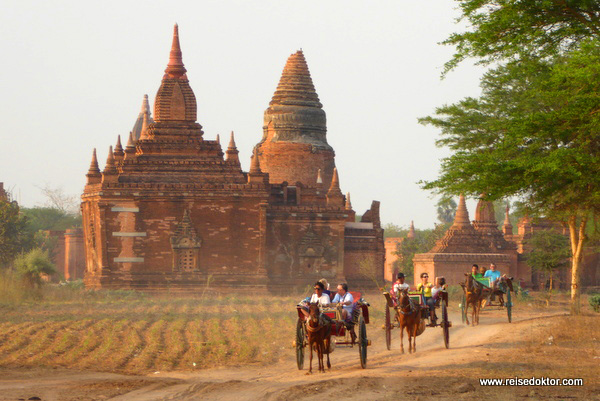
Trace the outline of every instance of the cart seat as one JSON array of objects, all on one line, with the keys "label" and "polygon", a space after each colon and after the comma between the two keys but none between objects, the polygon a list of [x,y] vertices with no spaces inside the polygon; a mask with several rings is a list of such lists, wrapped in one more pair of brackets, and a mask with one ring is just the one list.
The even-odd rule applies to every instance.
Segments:
[{"label": "cart seat", "polygon": [[414,302],[422,306],[426,305],[425,304],[423,296],[421,292],[415,291],[409,291],[408,294],[409,296],[413,301]]},{"label": "cart seat", "polygon": [[486,288],[490,288],[491,286],[490,282],[490,278],[488,277],[486,277],[482,278],[478,278],[474,280],[481,284]]}]

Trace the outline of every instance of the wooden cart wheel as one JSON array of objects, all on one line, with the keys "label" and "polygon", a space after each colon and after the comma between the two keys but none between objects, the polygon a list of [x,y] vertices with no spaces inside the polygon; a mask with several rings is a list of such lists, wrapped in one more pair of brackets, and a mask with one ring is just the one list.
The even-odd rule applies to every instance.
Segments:
[{"label": "wooden cart wheel", "polygon": [[506,300],[505,304],[507,311],[508,318],[508,322],[511,323],[512,321],[512,304],[511,293],[509,289],[508,290],[506,294]]},{"label": "wooden cart wheel", "polygon": [[461,305],[461,309],[462,323],[464,324],[466,321],[466,294],[463,293],[463,295]]},{"label": "wooden cart wheel", "polygon": [[385,319],[386,342],[387,350],[391,350],[391,330],[392,332],[391,317],[390,308],[386,305]]},{"label": "wooden cart wheel", "polygon": [[360,357],[361,367],[364,369],[367,365],[367,353],[368,341],[367,337],[366,326],[363,316],[361,315],[359,319],[358,326],[358,345]]},{"label": "wooden cart wheel", "polygon": [[449,346],[449,323],[447,307],[446,302],[441,302],[442,325],[445,346],[448,350]]},{"label": "wooden cart wheel", "polygon": [[301,370],[303,369],[304,361],[306,334],[304,323],[299,317],[297,324],[296,335],[296,356],[298,369]]}]

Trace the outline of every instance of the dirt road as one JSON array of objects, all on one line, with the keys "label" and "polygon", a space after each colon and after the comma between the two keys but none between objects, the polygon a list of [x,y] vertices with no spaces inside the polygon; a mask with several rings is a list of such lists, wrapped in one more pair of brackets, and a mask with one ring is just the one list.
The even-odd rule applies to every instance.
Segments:
[{"label": "dirt road", "polygon": [[[381,323],[368,325],[368,337],[373,341],[368,350],[368,369],[360,369],[358,348],[337,348],[331,357],[332,369],[326,373],[307,375],[308,357],[305,363],[305,371],[300,371],[296,368],[294,350],[290,347],[289,356],[271,366],[243,366],[236,368],[211,369],[189,373],[156,372],[148,376],[129,376],[105,373],[58,371],[1,372],[3,377],[0,381],[0,400],[26,400],[35,395],[44,401],[97,400],[147,401],[170,400],[312,400],[335,399],[352,400],[419,399],[471,399],[484,391],[488,399],[507,399],[507,388],[480,388],[475,377],[470,377],[467,368],[494,369],[495,364],[486,364],[492,354],[503,348],[514,346],[511,341],[526,334],[535,320],[552,318],[556,313],[519,314],[510,325],[505,314],[498,311],[482,314],[480,326],[467,327],[462,324],[458,313],[451,313],[450,317],[454,324],[451,330],[450,349],[444,349],[441,328],[428,328],[417,340],[417,353],[400,355],[398,330],[393,330],[392,351],[387,351]],[[524,389],[520,392],[536,400],[533,390]],[[564,393],[569,399],[578,397]]]}]

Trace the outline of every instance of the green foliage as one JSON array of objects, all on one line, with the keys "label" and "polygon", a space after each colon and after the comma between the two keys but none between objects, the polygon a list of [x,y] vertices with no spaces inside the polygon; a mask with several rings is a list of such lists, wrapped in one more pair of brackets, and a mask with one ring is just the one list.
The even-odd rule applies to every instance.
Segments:
[{"label": "green foliage", "polygon": [[453,223],[457,207],[457,203],[453,198],[448,196],[444,196],[436,203],[437,209],[437,217],[441,224]]},{"label": "green foliage", "polygon": [[577,48],[583,40],[600,37],[600,3],[596,0],[546,0],[542,1],[520,0],[456,0],[462,13],[460,19],[466,21],[469,27],[467,31],[452,34],[443,44],[455,46],[456,50],[454,56],[445,66],[446,73],[466,58],[475,58],[482,64],[487,64],[501,60],[513,61],[533,57],[547,59]]},{"label": "green foliage", "polygon": [[49,276],[56,273],[55,267],[48,255],[48,252],[38,248],[35,248],[30,251],[17,257],[14,262],[14,266],[17,273],[28,287],[33,288],[38,288],[42,286],[43,282],[43,275]]},{"label": "green foliage", "polygon": [[31,241],[31,236],[26,232],[27,218],[19,214],[19,207],[15,202],[11,202],[0,200],[0,266],[5,266],[11,262],[17,254],[26,248]]},{"label": "green foliage", "polygon": [[390,223],[389,223],[384,226],[384,238],[397,237],[405,237],[408,232],[408,229],[403,228],[397,225]]},{"label": "green foliage", "polygon": [[406,238],[398,245],[397,254],[399,258],[395,263],[395,267],[398,271],[405,274],[407,281],[413,280],[414,274],[413,258],[415,254],[428,252],[434,246],[436,241],[442,237],[449,227],[450,223],[446,224],[438,224],[434,229],[420,230],[415,230],[415,238]]},{"label": "green foliage", "polygon": [[63,230],[81,226],[81,215],[77,214],[72,214],[56,208],[50,207],[35,207],[33,208],[23,208],[22,211],[24,215],[28,218],[28,224],[27,228],[30,232],[35,233],[39,231],[52,230],[65,231]]},{"label": "green foliage", "polygon": [[589,295],[589,301],[590,305],[595,312],[600,312],[600,294]]},{"label": "green foliage", "polygon": [[569,262],[570,252],[568,238],[561,234],[548,230],[542,230],[534,233],[526,242],[532,249],[527,255],[527,263],[534,269],[550,274],[556,269],[567,267]]}]

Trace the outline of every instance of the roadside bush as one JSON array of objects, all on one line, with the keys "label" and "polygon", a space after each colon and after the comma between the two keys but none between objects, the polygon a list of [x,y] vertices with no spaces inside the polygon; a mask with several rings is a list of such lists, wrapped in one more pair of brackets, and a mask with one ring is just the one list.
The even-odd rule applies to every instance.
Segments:
[{"label": "roadside bush", "polygon": [[47,252],[39,248],[35,248],[28,252],[17,257],[14,262],[14,266],[18,275],[29,288],[40,288],[44,282],[44,277],[48,277],[57,272]]},{"label": "roadside bush", "polygon": [[594,294],[589,296],[589,301],[590,305],[595,312],[600,312],[600,294]]}]

